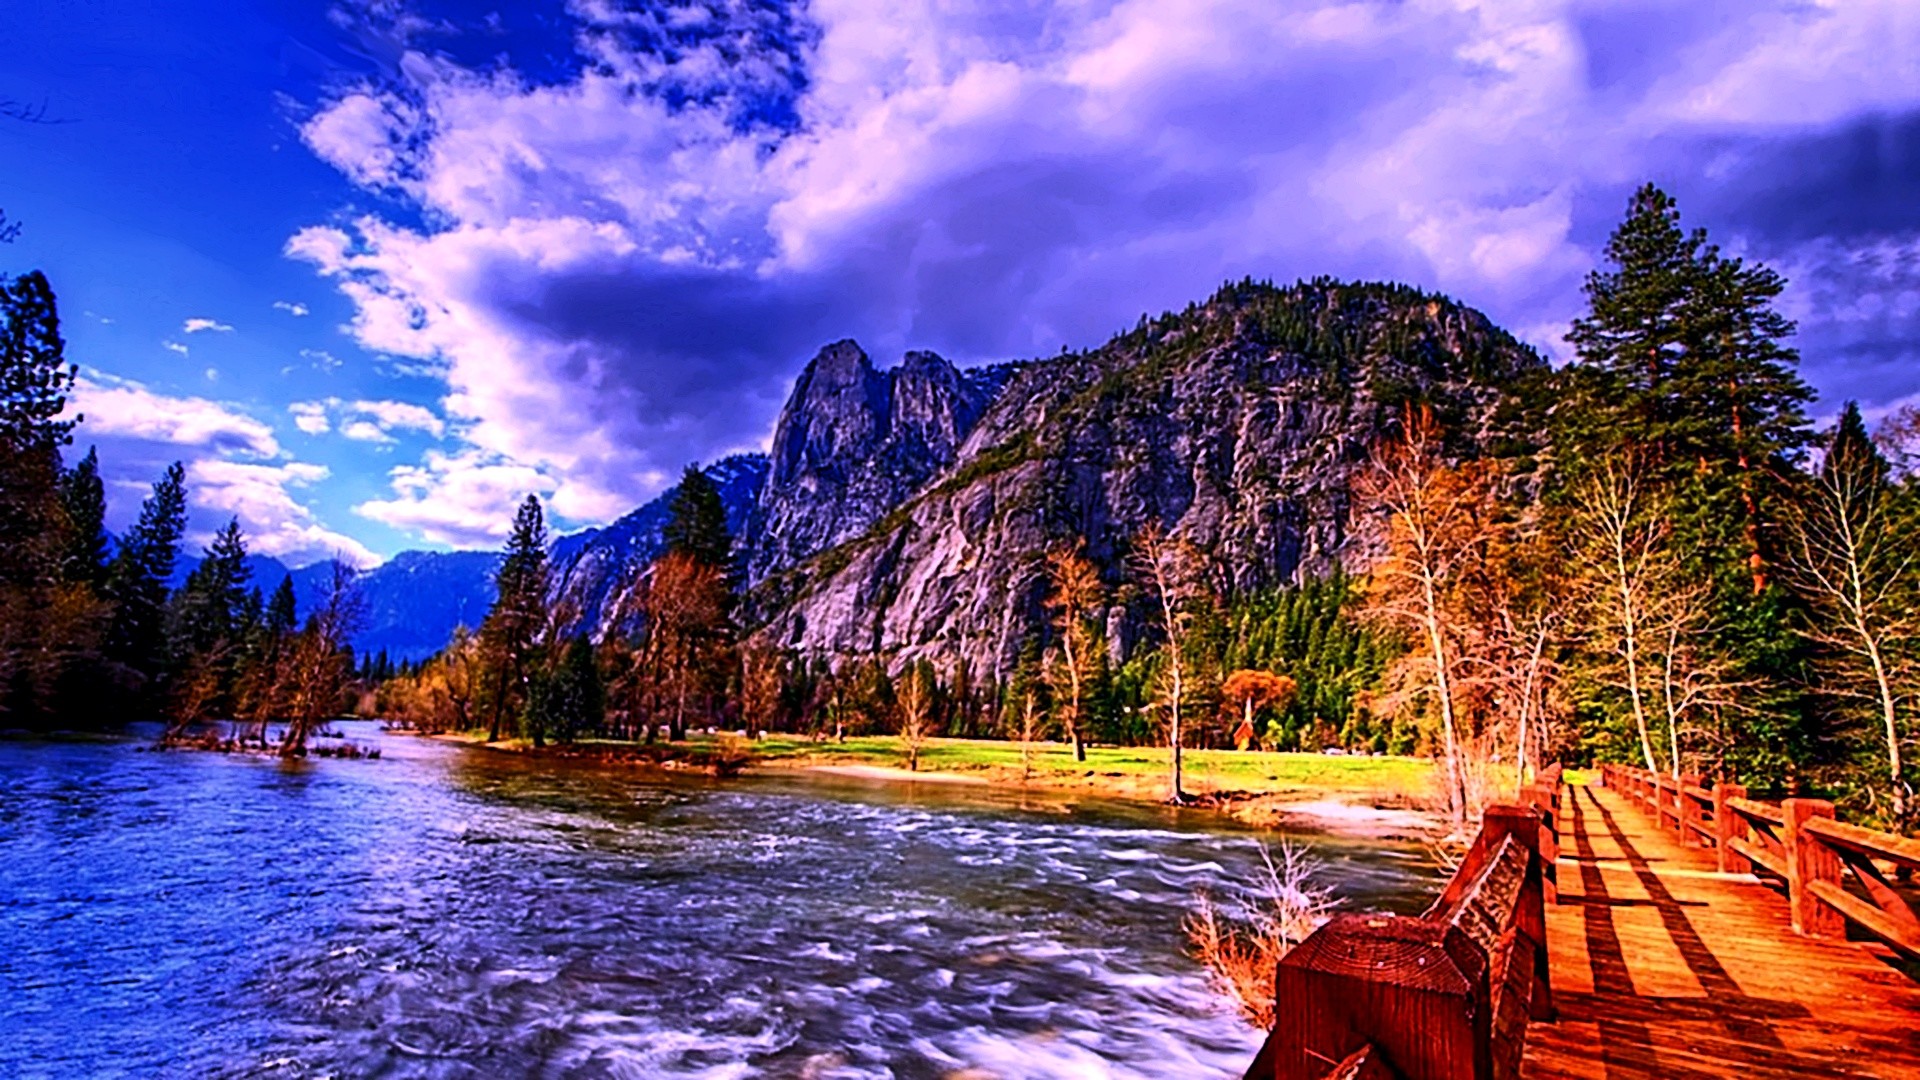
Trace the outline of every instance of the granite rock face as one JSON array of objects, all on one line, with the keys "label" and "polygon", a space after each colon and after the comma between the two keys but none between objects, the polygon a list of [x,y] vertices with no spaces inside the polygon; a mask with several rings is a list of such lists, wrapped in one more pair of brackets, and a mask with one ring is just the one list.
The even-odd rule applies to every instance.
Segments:
[{"label": "granite rock face", "polygon": [[[1409,406],[1433,408],[1461,457],[1483,450],[1506,386],[1544,361],[1475,311],[1403,287],[1314,282],[1283,290],[1249,283],[1228,287],[1204,304],[1154,321],[1091,352],[1024,365],[972,423],[956,423],[972,400],[939,382],[930,408],[904,406],[897,372],[883,411],[875,378],[856,352],[837,355],[834,387],[842,418],[812,448],[860,446],[850,459],[805,458],[805,467],[782,471],[796,433],[783,428],[762,506],[769,536],[760,538],[756,602],[767,638],[803,652],[965,661],[979,674],[1008,671],[1026,640],[1044,627],[1042,558],[1051,545],[1082,537],[1117,597],[1109,639],[1123,652],[1137,622],[1127,606],[1125,548],[1142,527],[1157,521],[1200,551],[1217,588],[1242,590],[1326,573],[1351,556],[1350,485],[1373,443],[1395,430]],[[925,431],[930,419],[936,436],[914,455],[895,431]],[[805,376],[795,402],[813,392]],[[963,437],[946,453],[948,433]]]},{"label": "granite rock face", "polygon": [[936,473],[949,466],[1004,380],[1004,367],[963,372],[931,352],[910,352],[899,367],[880,372],[856,343],[847,339],[827,346],[804,368],[776,425],[766,482],[759,496],[757,527],[745,542],[747,578],[751,584],[859,535],[919,491]]}]

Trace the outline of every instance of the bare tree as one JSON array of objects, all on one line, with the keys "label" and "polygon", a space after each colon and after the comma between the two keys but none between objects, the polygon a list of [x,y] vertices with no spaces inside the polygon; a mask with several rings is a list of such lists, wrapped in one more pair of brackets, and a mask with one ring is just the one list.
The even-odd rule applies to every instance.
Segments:
[{"label": "bare tree", "polygon": [[1443,457],[1439,430],[1429,411],[1409,409],[1401,437],[1378,445],[1357,487],[1362,512],[1386,517],[1384,544],[1373,566],[1366,611],[1370,617],[1406,632],[1418,643],[1413,658],[1425,664],[1440,714],[1448,810],[1455,833],[1464,836],[1469,808],[1462,755],[1465,735],[1461,709],[1465,687],[1462,669],[1469,618],[1461,609],[1460,597],[1498,527],[1489,510],[1493,499],[1488,469],[1482,465],[1450,466]]},{"label": "bare tree", "polygon": [[1904,827],[1912,810],[1912,791],[1906,780],[1902,750],[1915,701],[1920,701],[1920,664],[1913,646],[1920,637],[1920,570],[1911,538],[1903,538],[1889,498],[1887,466],[1864,439],[1848,437],[1843,430],[1837,434],[1810,487],[1809,496],[1790,519],[1790,572],[1793,583],[1810,602],[1816,615],[1805,632],[1827,654],[1832,676],[1823,687],[1838,698],[1864,701],[1875,714],[1886,759],[1887,794],[1894,822]]},{"label": "bare tree", "polygon": [[704,662],[717,644],[725,616],[727,588],[724,572],[684,552],[670,552],[655,563],[639,594],[640,609],[645,625],[643,644],[637,660],[638,676],[652,703],[648,723],[649,740],[659,719],[654,713],[667,711],[674,738],[684,738],[689,710],[705,673]]},{"label": "bare tree", "polygon": [[783,684],[781,657],[778,650],[763,640],[756,639],[741,646],[741,700],[744,727],[749,735],[768,730],[770,721],[779,708]]},{"label": "bare tree", "polygon": [[933,673],[923,662],[908,666],[896,696],[896,703],[900,717],[900,736],[910,771],[917,771],[921,751],[932,733]]},{"label": "bare tree", "polygon": [[365,619],[365,601],[359,586],[357,571],[337,557],[331,564],[331,573],[319,606],[295,640],[288,659],[287,686],[275,697],[287,705],[287,726],[280,748],[282,756],[304,756],[307,740],[325,719],[338,713],[349,672],[349,644]]},{"label": "bare tree", "polygon": [[1060,637],[1061,656],[1068,681],[1066,724],[1077,761],[1084,762],[1087,756],[1081,733],[1083,692],[1094,644],[1088,620],[1100,601],[1102,586],[1098,571],[1084,553],[1084,542],[1069,546],[1058,546],[1048,552],[1046,566],[1050,589],[1049,602]]},{"label": "bare tree", "polygon": [[1182,710],[1188,675],[1184,646],[1191,619],[1191,604],[1199,593],[1199,556],[1186,542],[1169,537],[1157,522],[1148,525],[1135,538],[1132,561],[1138,577],[1152,597],[1166,641],[1163,666],[1160,675],[1160,695],[1167,719],[1169,750],[1168,802],[1187,803],[1182,774],[1183,720]]},{"label": "bare tree", "polygon": [[1024,694],[1019,733],[1021,748],[1023,774],[1022,778],[1023,784],[1030,781],[1033,772],[1032,755],[1033,745],[1038,737],[1043,713],[1039,708],[1034,690],[1030,686]]},{"label": "bare tree", "polygon": [[1204,891],[1196,897],[1196,911],[1184,921],[1190,948],[1216,985],[1231,997],[1243,1018],[1261,1030],[1271,1029],[1276,1021],[1275,985],[1278,965],[1288,952],[1324,923],[1336,902],[1332,894],[1312,880],[1319,869],[1306,848],[1282,843],[1278,862],[1270,849],[1262,848],[1264,871],[1253,883],[1219,899]]},{"label": "bare tree", "polygon": [[1573,530],[1573,555],[1579,571],[1586,627],[1590,641],[1612,659],[1609,680],[1626,694],[1646,769],[1661,771],[1652,743],[1648,686],[1651,677],[1649,648],[1659,599],[1678,577],[1678,568],[1666,546],[1666,513],[1642,484],[1635,459],[1628,454],[1602,460],[1579,487]]}]

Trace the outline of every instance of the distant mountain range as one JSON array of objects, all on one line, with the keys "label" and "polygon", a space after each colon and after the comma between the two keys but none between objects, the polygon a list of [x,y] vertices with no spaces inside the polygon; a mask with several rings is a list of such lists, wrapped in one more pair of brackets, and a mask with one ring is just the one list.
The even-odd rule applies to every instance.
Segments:
[{"label": "distant mountain range", "polygon": [[[1328,572],[1349,557],[1349,483],[1371,444],[1392,429],[1409,401],[1431,406],[1468,455],[1486,446],[1499,408],[1545,361],[1477,311],[1403,285],[1318,281],[1281,288],[1249,281],[1227,286],[1204,302],[1141,324],[1093,351],[964,370],[931,353],[915,352],[883,371],[851,340],[827,345],[803,370],[777,422],[770,455],[734,455],[705,469],[721,492],[750,590],[745,612],[755,630],[780,646],[829,655],[933,656],[1003,670],[1044,623],[1042,557],[1051,544],[1081,539],[1111,585],[1123,584],[1126,540],[1154,520],[1209,554],[1219,582],[1244,589]],[[496,553],[404,552],[362,578],[371,618],[356,647],[414,660],[440,649],[458,623],[477,627],[491,603]],[[589,631],[607,632],[618,588],[658,556],[674,488],[605,527],[562,536],[553,543],[557,595],[574,604]],[[255,558],[255,580],[268,592],[290,571],[306,605],[328,573],[325,564],[291,571],[270,558]],[[1108,615],[1109,639],[1124,651],[1135,613],[1119,602]]]}]

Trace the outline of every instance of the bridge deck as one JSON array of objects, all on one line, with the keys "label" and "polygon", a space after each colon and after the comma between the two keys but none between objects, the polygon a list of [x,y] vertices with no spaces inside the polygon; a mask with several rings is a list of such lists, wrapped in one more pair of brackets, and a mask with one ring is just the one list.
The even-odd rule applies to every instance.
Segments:
[{"label": "bridge deck", "polygon": [[1696,1078],[1920,1078],[1920,985],[1890,966],[1882,954],[1858,943],[1814,941],[1796,936],[1790,928],[1786,902],[1776,890],[1748,876],[1717,874],[1710,853],[1685,847],[1615,792],[1569,785],[1562,811],[1558,906],[1548,906],[1548,938],[1558,1022],[1529,1026],[1523,1075],[1530,1080],[1692,1080]]}]

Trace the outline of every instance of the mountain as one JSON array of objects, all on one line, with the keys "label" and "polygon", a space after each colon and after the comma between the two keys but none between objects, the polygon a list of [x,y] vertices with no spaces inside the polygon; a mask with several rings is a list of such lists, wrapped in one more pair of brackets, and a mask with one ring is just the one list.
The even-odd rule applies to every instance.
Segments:
[{"label": "mountain", "polygon": [[[780,429],[810,433],[805,450],[851,447],[877,456],[822,461],[784,488],[780,439],[760,512],[770,531],[791,522],[799,535],[754,538],[754,549],[790,555],[762,562],[753,601],[767,639],[807,653],[963,658],[980,671],[1005,671],[1044,622],[1042,556],[1051,545],[1082,538],[1111,586],[1125,582],[1125,543],[1156,520],[1203,552],[1219,586],[1245,589],[1326,573],[1348,558],[1350,483],[1372,444],[1393,431],[1410,403],[1431,407],[1464,456],[1485,449],[1508,388],[1545,365],[1539,355],[1472,309],[1404,286],[1320,281],[1283,288],[1242,281],[1183,311],[1149,321],[1095,350],[1032,362],[1015,370],[952,450],[930,447],[910,467],[925,478],[911,493],[857,480],[869,466],[884,473],[889,450],[870,433],[872,383],[844,345],[835,347],[833,393],[797,389]],[[1107,620],[1123,652],[1135,621],[1117,606]],[[824,492],[843,501],[826,528],[811,519]],[[823,425],[834,438],[810,439]]]},{"label": "mountain", "polygon": [[[1116,595],[1126,597],[1126,544],[1143,526],[1157,521],[1204,553],[1217,586],[1243,590],[1322,574],[1352,560],[1351,482],[1372,444],[1393,432],[1410,404],[1432,409],[1463,458],[1488,449],[1501,407],[1544,360],[1477,311],[1407,286],[1320,280],[1280,288],[1250,280],[1226,286],[1203,303],[1141,323],[1095,350],[963,370],[931,352],[912,352],[884,371],[852,340],[827,345],[806,365],[777,421],[770,454],[733,455],[705,469],[720,491],[750,590],[745,608],[755,632],[780,646],[817,654],[964,659],[980,672],[1005,671],[1044,624],[1043,556],[1050,546],[1082,539]],[[492,602],[496,552],[406,552],[362,577],[370,618],[356,648],[414,660],[438,650],[458,623],[476,627]],[[674,488],[607,526],[559,537],[553,544],[556,598],[577,610],[580,625],[603,637],[618,617],[618,589],[659,555]],[[1118,603],[1108,615],[1108,638],[1123,655],[1137,626],[1137,613]],[[328,573],[323,565],[293,571],[305,610]],[[287,568],[272,559],[255,558],[255,580],[269,592]]]},{"label": "mountain", "polygon": [[[458,624],[477,629],[495,598],[493,575],[500,557],[494,552],[433,552],[407,551],[363,574],[358,582],[366,604],[366,623],[354,641],[356,652],[366,656],[385,650],[394,660],[423,658],[444,647]],[[324,562],[296,573],[295,582],[303,616],[324,589],[331,570]]]}]

